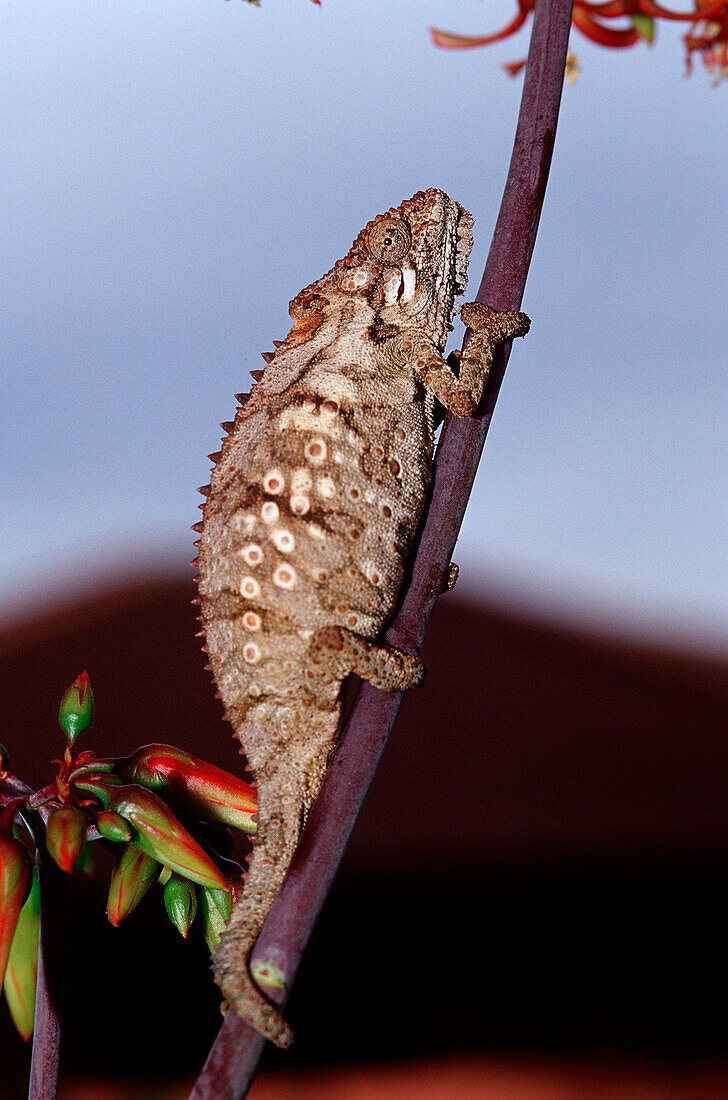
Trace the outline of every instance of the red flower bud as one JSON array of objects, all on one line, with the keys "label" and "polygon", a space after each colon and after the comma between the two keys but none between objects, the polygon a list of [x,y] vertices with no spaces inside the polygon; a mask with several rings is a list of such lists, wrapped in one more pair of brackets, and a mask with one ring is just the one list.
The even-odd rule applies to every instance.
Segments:
[{"label": "red flower bud", "polygon": [[133,829],[132,842],[145,853],[185,877],[204,886],[227,889],[226,879],[192,836],[181,824],[162,800],[144,788],[133,784],[109,787],[101,783],[78,781],[75,786],[96,795],[105,807],[118,813],[130,823]]},{"label": "red flower bud", "polygon": [[62,697],[59,712],[59,722],[69,745],[73,745],[79,735],[91,726],[93,715],[93,694],[87,673],[84,671],[67,690]]},{"label": "red flower bud", "polygon": [[166,910],[170,919],[182,936],[186,939],[191,925],[195,918],[197,911],[197,901],[195,887],[187,880],[177,875],[173,874],[164,887],[164,901]]},{"label": "red flower bud", "polygon": [[46,827],[46,846],[49,853],[60,868],[70,873],[82,851],[86,840],[87,822],[81,810],[71,805],[54,810],[50,815]]},{"label": "red flower bud", "polygon": [[34,868],[31,890],[19,914],[5,973],[3,987],[9,1010],[16,1027],[23,1038],[28,1041],[33,1033],[34,1022],[40,916],[40,892],[38,875]]},{"label": "red flower bud", "polygon": [[134,782],[161,793],[183,812],[207,820],[216,821],[249,834],[256,833],[257,826],[252,816],[257,812],[257,791],[238,777],[173,746],[153,744],[141,748],[123,762],[117,770],[127,782]]},{"label": "red flower bud", "polygon": [[162,869],[159,862],[142,852],[134,844],[130,843],[125,846],[112,872],[107,905],[107,917],[114,927],[137,906]]},{"label": "red flower bud", "polygon": [[4,976],[19,916],[25,897],[26,890],[31,874],[31,865],[26,850],[20,842],[7,835],[0,835],[0,980]]}]

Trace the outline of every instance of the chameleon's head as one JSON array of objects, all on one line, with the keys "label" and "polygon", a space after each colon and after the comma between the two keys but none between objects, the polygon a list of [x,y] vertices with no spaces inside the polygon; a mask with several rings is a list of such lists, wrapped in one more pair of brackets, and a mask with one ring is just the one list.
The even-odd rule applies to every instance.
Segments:
[{"label": "chameleon's head", "polygon": [[301,292],[291,304],[291,315],[300,317],[324,297],[329,303],[356,297],[367,300],[380,322],[397,327],[416,325],[427,333],[439,349],[444,347],[456,295],[464,293],[467,280],[467,267],[473,241],[471,215],[443,191],[433,188],[418,193],[398,206],[373,219],[357,237],[348,253],[324,277]]}]

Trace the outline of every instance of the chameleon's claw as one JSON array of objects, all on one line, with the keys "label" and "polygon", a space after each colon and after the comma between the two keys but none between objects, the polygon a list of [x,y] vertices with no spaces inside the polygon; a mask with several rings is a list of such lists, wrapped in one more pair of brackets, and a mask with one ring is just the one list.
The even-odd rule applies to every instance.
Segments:
[{"label": "chameleon's claw", "polygon": [[459,575],[459,566],[454,562],[450,562],[443,586],[443,593],[451,591],[455,588]]}]

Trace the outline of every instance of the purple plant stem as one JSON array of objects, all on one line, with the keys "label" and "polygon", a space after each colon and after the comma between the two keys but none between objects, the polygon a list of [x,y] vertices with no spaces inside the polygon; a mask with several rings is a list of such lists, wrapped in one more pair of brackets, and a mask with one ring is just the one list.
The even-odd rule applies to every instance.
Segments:
[{"label": "purple plant stem", "polygon": [[57,1100],[58,1082],[65,976],[67,877],[43,850],[39,849],[40,903],[40,935],[34,1028],[28,1100]]},{"label": "purple plant stem", "polygon": [[[256,944],[252,959],[276,964],[290,988],[309,938],[332,883],[401,702],[401,693],[385,694],[364,683],[360,689],[308,821],[286,879]],[[517,309],[521,303],[541,212],[556,133],[571,18],[572,0],[537,0],[515,141],[504,194],[477,299],[500,309]],[[446,419],[438,449],[430,503],[419,543],[411,580],[399,613],[386,635],[387,643],[409,652],[418,652],[440,593],[470,493],[510,351],[505,345],[493,364],[481,414],[466,420]],[[265,1042],[231,1011],[227,1015],[189,1100],[238,1100],[248,1092]],[[273,999],[283,1005],[286,993]]]}]

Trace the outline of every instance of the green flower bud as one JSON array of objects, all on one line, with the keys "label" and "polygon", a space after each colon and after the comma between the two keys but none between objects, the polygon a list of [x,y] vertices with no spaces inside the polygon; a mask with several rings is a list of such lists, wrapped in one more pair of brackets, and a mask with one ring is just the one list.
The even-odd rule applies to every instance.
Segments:
[{"label": "green flower bud", "polygon": [[49,853],[60,868],[70,873],[82,852],[86,839],[87,826],[86,819],[81,810],[72,805],[54,810],[50,815],[46,827],[46,846]]},{"label": "green flower bud", "polygon": [[29,1040],[33,1032],[34,1022],[40,918],[40,891],[37,871],[33,869],[31,890],[20,912],[15,929],[4,978],[3,988],[10,1013],[17,1029],[25,1041]]},{"label": "green flower bud", "polygon": [[197,903],[195,887],[187,880],[173,874],[164,887],[164,901],[166,910],[170,919],[182,936],[186,939],[191,925],[195,918],[197,911]]},{"label": "green flower bud", "polygon": [[218,896],[216,896],[227,892],[205,888],[201,888],[198,892],[198,907],[205,940],[211,954],[215,951],[227,922],[227,918],[220,906]]},{"label": "green flower bud", "polygon": [[100,833],[105,839],[117,842],[128,842],[131,838],[132,834],[132,830],[128,822],[119,814],[114,811],[108,810],[97,812],[96,819],[96,825]]},{"label": "green flower bud", "polygon": [[159,862],[142,852],[134,844],[130,843],[125,846],[112,872],[107,905],[107,917],[114,927],[137,906],[149,888],[159,875],[161,868]]},{"label": "green flower bud", "polygon": [[73,745],[79,735],[91,726],[93,715],[93,695],[87,673],[84,671],[65,692],[62,698],[59,710],[59,722],[69,745]]}]

